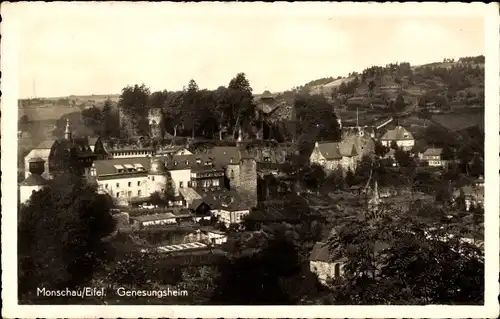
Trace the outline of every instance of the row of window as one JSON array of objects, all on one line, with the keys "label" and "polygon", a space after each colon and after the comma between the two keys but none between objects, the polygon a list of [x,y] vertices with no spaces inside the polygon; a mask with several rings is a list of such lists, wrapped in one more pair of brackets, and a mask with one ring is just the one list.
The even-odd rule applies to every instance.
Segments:
[{"label": "row of window", "polygon": [[140,155],[145,155],[152,154],[152,152],[150,151],[141,151],[137,150],[139,151],[128,151],[118,152],[114,151],[110,153],[114,156],[123,156]]},{"label": "row of window", "polygon": [[[127,194],[127,198],[128,196],[129,198],[133,196],[133,195],[132,191],[129,191],[125,194]],[[140,197],[142,197],[142,191],[140,190],[137,191],[137,196]],[[116,192],[116,198],[120,198],[120,192]]]},{"label": "row of window", "polygon": [[[128,182],[128,187],[132,187],[132,182]],[[120,187],[120,183],[116,183],[116,188],[119,188]],[[141,186],[141,182],[139,180],[137,183],[137,186]],[[105,189],[108,189],[108,184],[105,184]]]},{"label": "row of window", "polygon": [[224,173],[222,172],[211,172],[207,173],[191,173],[191,177],[194,178],[214,177],[224,176]]}]

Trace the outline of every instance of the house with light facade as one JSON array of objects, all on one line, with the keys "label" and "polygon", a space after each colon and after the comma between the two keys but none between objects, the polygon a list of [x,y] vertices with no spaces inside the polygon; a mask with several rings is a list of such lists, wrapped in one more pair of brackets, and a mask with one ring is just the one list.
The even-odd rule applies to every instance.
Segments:
[{"label": "house with light facade", "polygon": [[415,144],[415,140],[413,136],[407,129],[403,127],[398,125],[396,128],[389,130],[385,133],[383,135],[380,139],[381,143],[385,146],[390,148],[393,142],[395,142],[399,148],[405,151],[409,151],[413,148]]}]

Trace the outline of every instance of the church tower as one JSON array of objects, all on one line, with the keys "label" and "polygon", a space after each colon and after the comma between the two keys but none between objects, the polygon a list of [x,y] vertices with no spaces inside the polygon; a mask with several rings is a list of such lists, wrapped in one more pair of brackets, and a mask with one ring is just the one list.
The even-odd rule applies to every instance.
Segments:
[{"label": "church tower", "polygon": [[66,126],[64,134],[64,138],[69,141],[72,140],[72,133],[70,125],[69,118],[67,118],[66,122]]}]

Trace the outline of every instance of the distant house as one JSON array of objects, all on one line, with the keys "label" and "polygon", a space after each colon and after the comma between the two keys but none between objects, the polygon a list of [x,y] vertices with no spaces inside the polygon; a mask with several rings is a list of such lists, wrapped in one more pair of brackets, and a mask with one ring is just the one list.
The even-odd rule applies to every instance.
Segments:
[{"label": "distant house", "polygon": [[330,142],[324,143],[316,142],[313,150],[310,156],[310,163],[316,163],[328,170],[334,170],[339,167],[346,171],[350,169],[354,170],[356,166],[358,157],[358,153],[355,146],[351,143],[344,143]]},{"label": "distant house", "polygon": [[473,185],[467,185],[455,190],[453,196],[455,200],[462,196],[464,200],[466,210],[469,211],[471,206],[475,206],[484,207],[484,184],[475,184]]},{"label": "distant house", "polygon": [[177,223],[176,219],[176,215],[175,215],[171,213],[162,213],[160,214],[148,215],[132,217],[130,218],[140,225],[140,227],[144,227],[158,225],[170,225],[175,224]]},{"label": "distant house", "polygon": [[387,147],[391,147],[392,142],[395,142],[399,148],[401,148],[405,151],[410,151],[413,147],[415,145],[415,141],[413,135],[405,128],[401,126],[397,126],[395,129],[389,130],[384,134],[380,140],[383,145]]},{"label": "distant house", "polygon": [[226,242],[227,242],[227,234],[219,230],[209,227],[204,227],[200,229],[200,234],[201,240],[203,240],[207,241],[213,245],[220,245]]},{"label": "distant house", "polygon": [[309,260],[310,267],[310,271],[318,276],[318,280],[324,285],[327,285],[329,280],[342,276],[343,272],[343,266],[346,260],[345,258],[332,258],[329,249],[328,245],[324,242],[317,242],[314,246],[311,252]]},{"label": "distant house", "polygon": [[441,148],[428,148],[422,155],[422,161],[427,162],[429,166],[434,167],[441,167],[445,166],[446,162],[442,159],[443,149]]}]

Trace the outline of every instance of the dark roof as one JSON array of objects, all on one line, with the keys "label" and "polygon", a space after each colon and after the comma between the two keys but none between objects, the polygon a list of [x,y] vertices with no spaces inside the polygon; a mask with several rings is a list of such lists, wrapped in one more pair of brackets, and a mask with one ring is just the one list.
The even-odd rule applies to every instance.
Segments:
[{"label": "dark roof", "polygon": [[216,146],[210,150],[210,155],[218,165],[225,166],[229,164],[239,164],[242,156],[240,150],[237,146]]},{"label": "dark roof", "polygon": [[311,261],[317,261],[328,262],[332,261],[329,250],[329,246],[324,242],[316,242],[311,252],[309,259]]},{"label": "dark roof", "polygon": [[88,143],[88,139],[85,137],[75,137],[70,140],[64,139],[59,139],[54,142],[52,148],[56,148],[65,149],[69,151],[75,151],[77,156],[93,156],[94,154],[90,147]]},{"label": "dark roof", "polygon": [[423,154],[423,156],[438,156],[442,155],[443,149],[441,148],[428,148]]},{"label": "dark roof", "polygon": [[381,139],[384,140],[411,140],[413,139],[413,135],[405,128],[401,126],[397,126],[397,127],[391,130],[389,130],[383,135]]},{"label": "dark roof", "polygon": [[103,175],[120,174],[124,175],[131,174],[126,172],[122,173],[118,173],[114,165],[132,165],[139,164],[143,166],[146,172],[150,169],[150,159],[146,157],[139,157],[135,158],[122,158],[102,160],[98,160],[94,161],[94,163],[96,170],[96,175],[99,177]]},{"label": "dark roof", "polygon": [[30,174],[24,181],[20,183],[20,186],[40,186],[45,185],[48,183],[47,180],[40,175],[36,174]]},{"label": "dark roof", "polygon": [[203,200],[211,209],[221,209],[229,211],[247,210],[250,208],[244,202],[239,194],[235,192],[226,190],[220,190],[218,191],[210,191],[201,193]]},{"label": "dark roof", "polygon": [[342,143],[332,142],[327,143],[318,143],[318,148],[322,155],[328,160],[341,159],[343,156],[350,157],[358,155],[355,145],[351,142]]},{"label": "dark roof", "polygon": [[43,141],[34,148],[36,149],[50,149],[54,143],[55,141],[55,139],[51,140],[47,140]]}]

